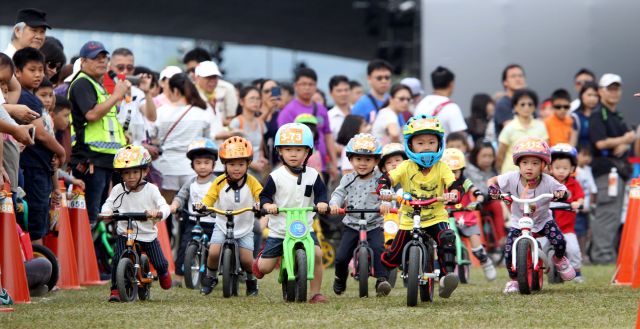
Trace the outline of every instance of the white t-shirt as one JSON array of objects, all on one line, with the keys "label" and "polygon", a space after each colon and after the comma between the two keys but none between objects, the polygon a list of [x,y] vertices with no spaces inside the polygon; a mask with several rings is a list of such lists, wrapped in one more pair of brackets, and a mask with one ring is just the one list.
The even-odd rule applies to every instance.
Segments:
[{"label": "white t-shirt", "polygon": [[[445,136],[451,133],[467,130],[466,122],[458,105],[454,103],[450,103],[443,107],[436,117],[440,120],[445,132]],[[451,100],[449,98],[438,95],[428,95],[421,101],[416,108],[414,115],[433,115],[433,113],[439,105]]]},{"label": "white t-shirt", "polygon": [[3,52],[4,53],[11,58],[12,58],[15,53],[17,50],[13,44],[11,43],[9,43],[7,47]]},{"label": "white t-shirt", "polygon": [[[162,146],[163,154],[153,163],[155,168],[163,174],[168,175],[193,175],[190,160],[185,156],[189,145],[194,139],[210,137],[213,119],[211,110],[205,110],[194,106],[180,121],[169,134],[168,137]],[[157,109],[157,117],[154,126],[157,131],[157,138],[161,144],[169,130],[191,105],[179,105],[169,104],[161,107]]]},{"label": "white t-shirt", "polygon": [[330,128],[335,141],[336,140],[338,136],[338,134],[342,126],[346,116],[342,110],[337,106],[334,106],[333,108],[328,111],[328,116],[329,118]]},{"label": "white t-shirt", "polygon": [[123,126],[127,125],[127,119],[129,120],[127,132],[131,134],[132,138],[132,145],[141,145],[146,138],[147,120],[140,109],[146,105],[146,101],[144,92],[135,86],[131,86],[131,102],[128,103],[123,99],[120,105],[120,109],[117,116],[118,120]]},{"label": "white t-shirt", "polygon": [[[123,184],[118,184],[113,187],[109,196],[103,205],[101,211],[103,213],[114,213],[117,209],[120,213],[131,212],[144,212],[148,210],[160,210],[162,213],[162,218],[165,219],[170,215],[170,208],[160,193],[158,187],[150,183],[146,183],[141,191],[128,193],[123,195],[124,191]],[[133,230],[137,240],[145,242],[150,242],[157,238],[157,228],[152,221],[133,221]],[[117,234],[122,235],[126,235],[127,221],[119,221],[117,224]]]},{"label": "white t-shirt", "polygon": [[581,104],[581,103],[580,99],[576,99],[572,101],[570,105],[570,112],[572,112],[576,110]]},{"label": "white t-shirt", "polygon": [[390,139],[387,132],[387,128],[390,124],[394,124],[399,126],[398,118],[398,114],[388,107],[387,107],[380,110],[377,115],[374,122],[373,121],[371,132],[383,145],[388,143]]}]

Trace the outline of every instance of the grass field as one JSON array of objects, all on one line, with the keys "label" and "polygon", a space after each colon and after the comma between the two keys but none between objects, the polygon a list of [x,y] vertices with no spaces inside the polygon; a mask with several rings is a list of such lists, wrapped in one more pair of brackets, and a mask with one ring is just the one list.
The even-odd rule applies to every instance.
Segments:
[{"label": "grass field", "polygon": [[[151,301],[111,304],[106,301],[109,287],[91,287],[78,291],[57,291],[44,298],[35,298],[30,305],[16,305],[14,313],[0,314],[0,328],[202,328],[305,328],[309,327],[360,328],[427,328],[514,328],[630,328],[634,326],[638,304],[639,290],[609,284],[614,267],[590,266],[583,269],[587,282],[581,286],[572,282],[559,285],[545,285],[542,292],[534,295],[505,295],[501,292],[506,279],[506,271],[501,267],[497,281],[491,283],[485,282],[479,269],[472,270],[472,284],[460,286],[449,300],[438,299],[433,303],[423,303],[414,308],[406,307],[406,289],[396,287],[387,298],[358,299],[355,280],[350,280],[346,295],[336,297],[331,290],[333,273],[331,268],[324,275],[323,291],[330,299],[329,303],[320,305],[284,303],[281,298],[281,290],[273,274],[260,281],[260,296],[223,299],[219,285],[209,297],[200,296],[196,291],[183,289],[161,290],[158,284],[154,284]],[[369,285],[373,290],[373,279]]]}]

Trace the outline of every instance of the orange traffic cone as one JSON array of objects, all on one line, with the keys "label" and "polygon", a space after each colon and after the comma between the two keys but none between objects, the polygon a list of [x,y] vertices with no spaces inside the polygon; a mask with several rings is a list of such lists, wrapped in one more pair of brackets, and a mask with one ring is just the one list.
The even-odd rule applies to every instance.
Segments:
[{"label": "orange traffic cone", "polygon": [[[60,206],[53,208],[51,214],[52,214],[51,221],[57,221],[58,238],[55,238],[56,242],[55,253],[58,259],[60,271],[60,278],[57,286],[62,289],[81,289],[80,284],[76,251],[72,230],[72,226],[66,206],[66,197],[63,193]],[[63,185],[65,184],[61,181]]]},{"label": "orange traffic cone", "polygon": [[[13,312],[14,310],[13,308],[9,307],[0,307],[0,313],[6,313]],[[2,276],[1,267],[0,270],[0,279]],[[1,291],[3,289],[1,288],[0,288]],[[10,296],[9,294],[9,298],[11,298]],[[1,283],[0,285],[1,287]]]},{"label": "orange traffic cone", "polygon": [[0,244],[1,248],[0,257],[0,266],[3,270],[2,275],[0,278],[2,285],[9,293],[12,297],[15,303],[30,303],[29,291],[24,264],[22,250],[17,229],[17,225],[13,208],[12,195],[8,183],[5,183],[4,189],[0,193]]},{"label": "orange traffic cone", "polygon": [[640,179],[633,179],[630,186],[629,195],[629,199],[625,223],[620,244],[619,252],[616,271],[614,275],[613,282],[617,284],[630,285],[636,276],[640,281],[640,271],[638,271],[636,264],[640,254],[640,221],[638,217],[640,214]]},{"label": "orange traffic cone", "polygon": [[166,225],[166,220],[157,223],[158,234],[157,238],[159,242],[164,255],[167,260],[169,264],[169,271],[171,274],[175,273],[175,265],[172,253],[168,231]]},{"label": "orange traffic cone", "polygon": [[[78,270],[79,280],[81,285],[102,285],[109,281],[101,281],[100,277],[92,235],[85,201],[84,192],[81,188],[74,186],[72,199],[67,205],[66,198],[62,208],[68,211],[71,224],[71,228],[76,246],[75,250],[78,263]],[[60,187],[62,193],[65,193],[64,183],[62,181]]]}]

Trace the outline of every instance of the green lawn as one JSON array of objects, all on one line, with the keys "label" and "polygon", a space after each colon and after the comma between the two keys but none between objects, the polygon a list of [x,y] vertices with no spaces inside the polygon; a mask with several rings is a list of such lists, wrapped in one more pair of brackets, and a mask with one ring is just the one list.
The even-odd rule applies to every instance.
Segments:
[{"label": "green lawn", "polygon": [[[106,302],[109,287],[92,287],[79,291],[57,291],[44,298],[35,298],[30,305],[16,305],[13,313],[0,314],[0,328],[185,328],[189,327],[224,328],[250,327],[257,328],[303,328],[307,327],[362,328],[436,327],[445,328],[505,328],[509,327],[554,328],[574,327],[581,328],[630,328],[634,326],[639,297],[638,290],[609,284],[614,267],[591,266],[582,269],[588,283],[580,285],[571,282],[560,285],[545,285],[542,292],[534,295],[504,295],[502,291],[506,278],[506,271],[500,267],[498,280],[487,284],[478,268],[472,271],[472,284],[460,286],[449,300],[438,299],[433,303],[423,303],[414,308],[406,307],[405,288],[395,288],[389,297],[358,299],[355,281],[350,279],[347,294],[339,297],[334,295],[331,288],[333,275],[332,269],[325,271],[323,291],[330,299],[329,303],[321,305],[283,303],[275,275],[270,275],[260,281],[260,296],[252,298],[245,297],[222,299],[220,286],[210,296],[204,297],[195,291],[183,289],[162,290],[154,283],[151,301],[113,304]],[[373,279],[369,284],[373,289]]]}]

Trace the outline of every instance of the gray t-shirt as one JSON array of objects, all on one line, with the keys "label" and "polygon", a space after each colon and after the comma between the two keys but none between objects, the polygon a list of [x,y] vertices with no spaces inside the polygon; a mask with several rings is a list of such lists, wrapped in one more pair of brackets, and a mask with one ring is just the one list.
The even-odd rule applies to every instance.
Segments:
[{"label": "gray t-shirt", "polygon": [[[503,174],[498,176],[498,183],[500,190],[504,193],[508,193],[523,198],[533,198],[542,194],[548,193],[552,193],[556,191],[566,191],[566,187],[551,176],[546,174],[542,174],[542,178],[536,189],[530,189],[526,195],[523,195],[525,188],[520,179],[520,173],[516,171]],[[542,230],[544,226],[548,221],[553,220],[552,214],[549,208],[550,200],[543,200],[535,203],[535,211],[531,217],[534,222],[533,232],[538,232]],[[522,204],[514,202],[511,206],[511,224],[513,228],[520,229],[518,221],[523,215],[524,208]]]},{"label": "gray t-shirt", "polygon": [[[376,169],[371,177],[365,180],[358,178],[355,172],[350,173],[342,177],[340,184],[333,193],[329,204],[341,207],[351,207],[355,209],[371,209],[378,208],[381,202],[375,192],[377,187],[377,181],[382,176],[381,172]],[[382,226],[383,222],[383,217],[378,213],[369,213],[364,215],[367,220],[367,232]],[[351,214],[346,214],[342,222],[347,226],[355,230],[359,230],[358,222],[360,218],[360,214],[355,213]]]}]

